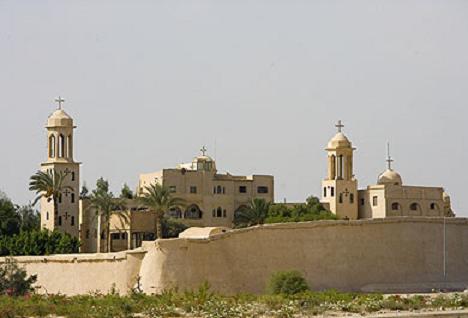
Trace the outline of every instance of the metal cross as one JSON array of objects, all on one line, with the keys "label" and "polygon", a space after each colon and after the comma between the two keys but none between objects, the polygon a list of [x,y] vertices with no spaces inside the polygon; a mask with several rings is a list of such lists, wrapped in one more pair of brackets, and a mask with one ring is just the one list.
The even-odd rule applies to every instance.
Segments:
[{"label": "metal cross", "polygon": [[342,132],[342,128],[345,126],[343,125],[341,120],[339,120],[337,124],[334,126],[338,128],[338,132]]},{"label": "metal cross", "polygon": [[207,148],[204,146],[199,150],[202,152],[202,153],[204,157],[207,151]]},{"label": "metal cross", "polygon": [[59,97],[55,99],[55,102],[57,102],[59,106],[58,105],[58,109],[62,109],[62,103],[66,102],[65,101],[63,98],[62,99],[60,95]]},{"label": "metal cross", "polygon": [[386,160],[388,164],[388,169],[391,170],[392,168],[392,164],[394,161],[391,156],[390,153],[390,143],[387,143],[387,160]]}]

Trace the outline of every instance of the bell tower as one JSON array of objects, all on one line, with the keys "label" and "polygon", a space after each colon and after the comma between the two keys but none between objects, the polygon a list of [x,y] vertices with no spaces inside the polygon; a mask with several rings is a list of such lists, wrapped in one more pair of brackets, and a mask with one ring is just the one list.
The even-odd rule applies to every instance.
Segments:
[{"label": "bell tower", "polygon": [[55,100],[58,104],[58,109],[49,116],[46,127],[47,131],[47,161],[41,164],[41,171],[49,171],[62,172],[65,176],[63,186],[67,186],[58,202],[58,210],[54,216],[53,200],[49,202],[44,198],[41,199],[41,227],[52,231],[56,230],[67,233],[75,237],[79,237],[79,181],[80,163],[75,162],[73,158],[73,133],[74,129],[73,120],[62,108],[63,99],[60,97]]},{"label": "bell tower", "polygon": [[328,170],[327,177],[322,182],[322,198],[321,202],[333,213],[340,219],[358,219],[358,202],[357,181],[354,176],[353,171],[353,154],[355,149],[352,144],[342,132],[344,126],[340,120],[336,126],[338,130],[337,134],[329,141],[326,150],[328,154]]}]

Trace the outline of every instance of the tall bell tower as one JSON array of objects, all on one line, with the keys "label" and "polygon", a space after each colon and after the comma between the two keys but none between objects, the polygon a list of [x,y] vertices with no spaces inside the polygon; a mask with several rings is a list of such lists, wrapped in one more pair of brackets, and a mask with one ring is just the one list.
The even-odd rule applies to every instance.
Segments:
[{"label": "tall bell tower", "polygon": [[80,163],[74,161],[73,156],[73,132],[75,127],[72,119],[62,108],[63,99],[60,97],[55,100],[58,104],[58,108],[49,116],[46,127],[47,131],[47,161],[41,164],[41,171],[50,171],[61,172],[65,174],[65,178],[63,186],[67,186],[58,202],[58,211],[54,214],[53,200],[49,202],[44,198],[41,199],[41,227],[52,231],[57,230],[61,232],[68,233],[75,237],[79,237],[79,181]]},{"label": "tall bell tower", "polygon": [[358,201],[357,203],[358,194],[357,189],[358,185],[353,173],[353,153],[355,149],[352,144],[342,132],[344,126],[340,120],[336,126],[338,130],[337,134],[329,141],[326,150],[328,154],[328,171],[327,178],[322,181],[322,198],[321,202],[333,213],[340,219],[358,219]]}]

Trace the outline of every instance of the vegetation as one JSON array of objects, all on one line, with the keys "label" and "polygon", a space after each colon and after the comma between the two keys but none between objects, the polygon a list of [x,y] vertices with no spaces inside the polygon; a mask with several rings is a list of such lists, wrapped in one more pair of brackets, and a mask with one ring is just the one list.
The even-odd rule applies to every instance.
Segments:
[{"label": "vegetation", "polygon": [[163,317],[214,317],[218,318],[257,317],[302,317],[318,315],[330,315],[341,316],[345,313],[356,313],[365,314],[389,311],[403,311],[456,310],[468,308],[468,295],[464,294],[397,296],[386,296],[375,294],[339,293],[335,291],[315,292],[309,291],[294,295],[257,295],[242,294],[231,296],[224,296],[210,291],[206,284],[195,291],[179,292],[175,290],[167,291],[160,295],[149,296],[137,293],[122,297],[114,293],[107,295],[96,293],[81,296],[67,297],[60,295],[52,295],[44,296],[34,295],[28,298],[0,296],[0,317],[45,317],[49,315],[72,318],[102,318],[117,317],[121,318],[140,317],[150,318]]},{"label": "vegetation", "polygon": [[17,296],[23,296],[33,291],[32,285],[36,282],[37,276],[35,275],[28,277],[26,271],[18,266],[17,262],[13,259],[7,258],[4,264],[0,265],[0,295]]},{"label": "vegetation", "polygon": [[135,197],[133,192],[127,184],[125,183],[122,188],[121,191],[120,198],[125,199],[133,199]]},{"label": "vegetation", "polygon": [[[100,236],[102,223],[104,221],[106,225],[105,229],[106,237],[106,252],[111,252],[110,225],[111,215],[116,215],[124,222],[128,221],[128,217],[127,214],[119,212],[125,208],[125,201],[119,198],[115,198],[113,194],[109,189],[109,182],[101,178],[96,181],[96,189],[92,191],[92,193],[89,198],[90,204],[89,209],[95,209],[98,223],[99,234]],[[100,251],[100,240],[97,240],[97,250]]]},{"label": "vegetation", "polygon": [[20,207],[12,202],[5,194],[0,192],[0,237],[13,235],[17,234],[21,231],[28,231],[32,230],[39,229],[40,223],[40,218],[38,213],[29,205]]},{"label": "vegetation", "polygon": [[300,222],[322,220],[336,220],[336,216],[324,208],[316,197],[311,196],[307,199],[305,204],[287,205],[289,204],[269,204],[263,199],[254,199],[247,208],[238,212],[235,214],[234,223],[236,227],[246,227],[261,224],[295,222]]},{"label": "vegetation", "polygon": [[174,219],[170,218],[165,218],[165,216],[162,220],[162,234],[163,238],[177,238],[179,234],[188,228],[188,226]]},{"label": "vegetation", "polygon": [[72,187],[63,185],[66,177],[67,177],[68,173],[64,173],[60,171],[50,170],[45,171],[47,172],[39,171],[34,175],[31,178],[29,190],[31,191],[35,191],[37,196],[33,203],[34,206],[41,198],[46,198],[48,202],[53,201],[53,211],[55,216],[58,212],[58,203],[63,191],[67,189],[73,191]]},{"label": "vegetation", "polygon": [[156,213],[156,218],[155,231],[158,239],[163,239],[162,225],[162,221],[166,212],[170,211],[170,210],[183,207],[185,203],[182,199],[173,197],[169,189],[159,184],[152,184],[145,187],[145,192],[138,198],[141,203],[148,208]]},{"label": "vegetation", "polygon": [[305,279],[300,272],[296,271],[286,271],[284,272],[280,272],[274,273],[271,277],[267,287],[267,291],[271,294],[280,295],[278,294],[293,295],[297,294],[310,290]]},{"label": "vegetation", "polygon": [[80,244],[78,239],[66,234],[55,231],[56,232],[50,232],[46,230],[32,230],[34,231],[21,232],[12,236],[0,236],[0,256],[11,256],[34,255],[68,254],[73,253],[78,253]]}]

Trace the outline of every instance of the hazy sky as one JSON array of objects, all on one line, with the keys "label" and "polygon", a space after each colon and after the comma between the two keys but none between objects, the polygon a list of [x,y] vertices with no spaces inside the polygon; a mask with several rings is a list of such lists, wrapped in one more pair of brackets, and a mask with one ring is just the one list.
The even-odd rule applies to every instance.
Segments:
[{"label": "hazy sky", "polygon": [[385,169],[386,142],[390,140],[396,169],[408,185],[443,186],[451,194],[454,210],[461,216],[468,216],[468,168],[467,134],[468,106],[468,1],[396,1],[271,0],[155,1],[10,1],[0,0],[0,188],[18,203],[26,203],[34,197],[28,190],[28,179],[46,158],[45,121],[56,106],[52,100],[59,94],[66,99],[65,108],[78,125],[75,135],[75,159],[82,162],[82,179],[91,187],[100,175],[109,179],[116,193],[125,181],[135,188],[140,173],[172,167],[197,155],[201,146],[206,144],[210,155],[215,156],[215,139],[218,169],[235,174],[271,174],[275,176],[277,200],[299,201],[311,194],[319,195],[321,179],[326,175],[326,143],[335,133],[334,123],[341,118],[347,126],[343,129],[356,147],[355,172],[361,187],[375,183],[379,173]]}]

